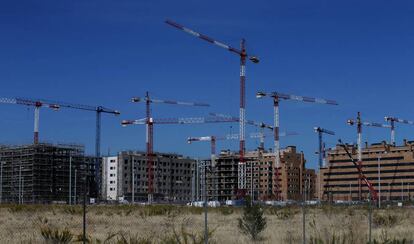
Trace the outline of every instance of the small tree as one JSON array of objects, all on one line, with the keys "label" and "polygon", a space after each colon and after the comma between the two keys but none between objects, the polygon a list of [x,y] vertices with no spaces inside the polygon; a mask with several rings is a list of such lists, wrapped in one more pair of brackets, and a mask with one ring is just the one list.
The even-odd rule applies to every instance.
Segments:
[{"label": "small tree", "polygon": [[259,239],[259,236],[262,231],[266,228],[266,218],[263,216],[264,212],[262,208],[257,204],[252,204],[249,198],[246,198],[246,205],[245,205],[242,217],[238,219],[238,225],[241,232],[245,234],[250,236],[250,238],[254,241]]}]

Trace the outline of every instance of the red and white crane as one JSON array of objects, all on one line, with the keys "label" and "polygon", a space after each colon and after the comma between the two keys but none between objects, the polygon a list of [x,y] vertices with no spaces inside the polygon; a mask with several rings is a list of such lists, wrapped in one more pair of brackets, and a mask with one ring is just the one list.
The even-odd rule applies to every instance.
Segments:
[{"label": "red and white crane", "polygon": [[279,128],[279,104],[280,100],[293,100],[303,102],[315,103],[331,105],[338,105],[337,101],[318,98],[300,96],[275,92],[268,93],[260,91],[256,93],[256,98],[270,97],[273,99],[274,117],[274,143],[275,163],[274,170],[275,168],[276,192],[276,196],[278,199],[279,191],[279,181],[278,176],[279,178],[280,156],[280,151]]},{"label": "red and white crane", "polygon": [[[250,55],[246,52],[245,41],[244,39],[241,40],[240,45],[240,50],[213,39],[203,34],[199,33],[181,25],[170,20],[166,20],[165,22],[170,25],[187,33],[206,41],[210,43],[218,46],[238,55],[240,58],[240,110],[239,133],[239,148],[240,158],[238,168],[239,180],[245,178],[246,172],[246,166],[244,161],[245,145],[245,125],[246,111],[245,86],[245,82],[246,78],[245,73],[246,58],[248,58],[251,62],[255,63],[259,63],[259,60],[256,56]],[[246,190],[246,182],[243,180],[238,182],[238,189],[239,187],[238,195],[243,195]]]},{"label": "red and white crane", "polygon": [[[212,159],[216,157],[216,141],[221,140],[238,140],[239,138],[239,134],[228,134],[224,136],[211,136],[193,137],[189,137],[188,136],[187,141],[190,145],[192,142],[205,141],[210,141],[211,143],[211,157]],[[248,137],[253,139],[254,138],[259,138],[260,140],[260,148],[265,147],[263,146],[263,142],[265,137],[273,135],[274,134],[269,133],[257,132],[251,132]],[[279,134],[282,138],[282,136],[286,136],[297,135],[297,133],[295,132],[291,132],[287,133],[283,132]]]},{"label": "red and white crane", "polygon": [[[357,130],[357,139],[358,155],[357,160],[358,158],[358,168],[359,172],[363,172],[362,171],[362,126],[380,127],[383,128],[389,128],[392,126],[374,122],[370,122],[362,121],[360,112],[357,112],[357,116],[356,120],[352,119],[347,120],[347,124],[352,126],[356,124]],[[358,186],[359,197],[358,195],[359,200],[361,200],[361,190],[362,192],[361,186],[362,178],[363,178],[361,173],[359,175]]]},{"label": "red and white crane", "polygon": [[[234,120],[226,118],[218,117],[205,117],[173,118],[153,118],[149,117],[151,118],[146,118],[134,120],[123,120],[121,123],[122,126],[135,125],[146,125],[147,143],[147,151],[148,169],[148,186],[152,186],[148,188],[148,200],[151,204],[152,201],[153,187],[153,166],[152,162],[153,154],[153,124],[195,124],[214,123],[218,123],[235,122]],[[148,143],[152,143],[149,146]],[[150,148],[150,151],[148,151],[148,148]]]},{"label": "red and white crane", "polygon": [[48,107],[56,111],[59,110],[60,106],[56,104],[52,104],[45,102],[40,101],[42,100],[33,100],[17,98],[0,98],[0,103],[21,105],[32,106],[34,107],[34,131],[33,140],[34,144],[38,144],[39,142],[39,128],[40,108],[43,107]]},{"label": "red and white crane", "polygon": [[146,155],[147,159],[148,181],[148,202],[152,203],[153,191],[153,179],[154,175],[153,170],[153,124],[173,124],[200,123],[219,122],[211,118],[183,118],[161,119],[154,120],[151,115],[151,103],[157,103],[179,105],[193,106],[204,107],[209,107],[209,105],[205,103],[189,102],[184,102],[169,100],[165,100],[155,99],[150,97],[147,91],[144,98],[136,97],[132,98],[132,102],[144,102],[146,105],[146,118],[138,120],[123,120],[121,125],[125,126],[131,124],[146,124]]},{"label": "red and white crane", "polygon": [[391,133],[391,145],[395,145],[395,122],[407,124],[414,125],[414,122],[412,121],[401,119],[394,117],[390,117],[386,116],[388,117],[384,117],[385,121],[388,121],[390,123]]},{"label": "red and white crane", "polygon": [[[260,138],[260,144],[259,148],[263,150],[264,150],[264,130],[267,129],[273,131],[273,126],[268,125],[263,122],[258,122],[250,120],[245,120],[246,124],[254,126],[259,128],[260,130],[259,134],[254,138]],[[232,119],[236,121],[240,121],[241,120],[237,117],[229,115],[214,113],[208,113],[212,116],[222,117]],[[250,134],[250,138],[252,138],[251,135],[253,134]]]}]

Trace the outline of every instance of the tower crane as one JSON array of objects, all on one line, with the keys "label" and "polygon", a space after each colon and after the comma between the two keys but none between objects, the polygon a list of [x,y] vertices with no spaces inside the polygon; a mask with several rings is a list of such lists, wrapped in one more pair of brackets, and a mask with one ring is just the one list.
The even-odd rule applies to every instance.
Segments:
[{"label": "tower crane", "polygon": [[412,121],[401,119],[394,117],[390,117],[386,116],[388,117],[384,117],[385,121],[388,121],[390,123],[391,133],[391,145],[395,145],[395,122],[407,124],[414,125],[414,122]]},{"label": "tower crane", "polygon": [[[319,149],[318,153],[319,159],[319,192],[321,193],[322,191],[321,186],[322,188],[321,175],[321,171],[320,171],[322,167],[326,167],[326,163],[325,159],[326,155],[325,143],[323,143],[323,134],[334,135],[336,134],[332,131],[319,127],[314,127],[314,130],[317,134],[318,132],[319,145]],[[319,199],[321,199],[321,195],[319,195]]]},{"label": "tower crane", "polygon": [[[182,124],[180,125],[189,124],[197,124],[212,123],[216,123],[237,122],[232,119],[220,117],[215,117],[209,116],[211,117],[192,117],[186,118],[182,117],[180,118],[151,118],[149,119],[145,118],[133,120],[123,120],[121,123],[122,126],[125,127],[129,125],[146,125],[147,131],[147,141],[153,142],[153,131],[152,129],[154,124]],[[152,201],[153,187],[153,177],[148,177],[148,185],[152,187],[148,189],[148,200],[151,204]],[[151,164],[147,164],[149,168],[148,169],[148,176],[153,175],[153,167],[152,162]],[[151,146],[151,156],[153,156],[152,145]],[[148,124],[152,125],[150,131]],[[152,160],[152,157],[147,157],[149,160]],[[148,152],[147,150],[147,155],[149,155]]]},{"label": "tower crane", "polygon": [[[215,160],[216,154],[216,142],[219,140],[238,140],[239,138],[239,134],[228,134],[224,136],[209,136],[193,137],[189,137],[188,136],[187,141],[190,145],[192,142],[205,141],[210,141],[211,143],[211,154],[212,162],[214,158]],[[250,133],[248,137],[251,138],[258,138],[261,140],[260,145],[264,144],[262,142],[267,135],[271,135],[273,134],[269,134],[260,132],[258,133]],[[297,133],[296,132],[292,132],[288,133],[283,132],[279,134],[281,135],[279,136],[284,136],[297,135]]]},{"label": "tower crane", "polygon": [[275,171],[276,185],[275,183],[276,189],[276,196],[278,199],[279,191],[279,178],[280,156],[280,152],[279,129],[279,104],[280,100],[291,100],[303,102],[315,103],[331,105],[338,105],[337,101],[318,98],[300,96],[275,92],[268,93],[260,91],[256,93],[256,98],[270,97],[273,99],[274,117],[274,142],[275,164]]},{"label": "tower crane", "polygon": [[[185,32],[201,39],[215,45],[225,49],[239,56],[240,60],[240,110],[239,133],[239,144],[240,158],[238,168],[239,179],[245,179],[246,166],[244,161],[245,145],[245,122],[246,114],[245,83],[246,78],[245,74],[246,58],[248,58],[251,62],[255,63],[259,63],[258,57],[248,54],[246,50],[245,43],[245,39],[241,39],[240,46],[240,50],[235,48],[202,34],[181,25],[170,20],[166,20],[165,23],[169,25]],[[238,192],[239,195],[244,195],[246,188],[246,181],[239,181],[238,184],[239,191]]]},{"label": "tower crane", "polygon": [[[260,130],[260,131],[256,138],[260,138],[260,149],[264,149],[264,129],[268,129],[272,131],[273,131],[273,126],[268,125],[263,122],[258,122],[250,120],[245,120],[245,123],[259,128]],[[223,117],[235,120],[235,121],[239,121],[241,120],[237,117],[229,115],[214,113],[208,113],[212,116]]]},{"label": "tower crane", "polygon": [[[188,102],[184,102],[169,100],[165,100],[155,99],[151,97],[147,91],[145,97],[142,98],[138,97],[134,97],[131,99],[133,103],[144,102],[146,106],[146,116],[145,120],[146,130],[146,155],[147,159],[148,181],[148,202],[151,203],[153,195],[153,155],[153,126],[154,122],[151,113],[151,103],[158,103],[178,105],[194,106],[205,107],[209,107],[209,104],[204,103]],[[129,121],[123,121],[121,125],[126,125],[129,123],[123,123]]]},{"label": "tower crane", "polygon": [[319,146],[319,152],[318,150],[319,158],[319,169],[323,167],[326,167],[325,156],[325,147],[323,141],[323,134],[334,135],[336,134],[332,131],[319,127],[314,127],[314,130],[317,134],[318,132]]},{"label": "tower crane", "polygon": [[[380,127],[383,128],[389,128],[392,126],[374,122],[370,122],[362,121],[360,112],[357,112],[357,116],[356,120],[352,119],[347,120],[347,124],[352,126],[356,124],[357,130],[357,138],[358,156],[358,160],[357,165],[359,172],[363,172],[362,171],[362,126]],[[361,187],[362,175],[361,173],[359,174],[358,187],[358,197],[360,201],[361,199]]]},{"label": "tower crane", "polygon": [[48,107],[54,110],[58,110],[63,107],[64,108],[74,109],[95,112],[96,114],[96,126],[95,149],[95,155],[96,159],[95,166],[95,180],[97,185],[96,188],[97,193],[99,193],[100,179],[100,164],[99,160],[100,156],[101,134],[101,114],[104,113],[118,115],[121,113],[117,110],[111,109],[101,106],[93,106],[80,104],[70,103],[58,101],[54,101],[43,99],[14,98],[0,98],[0,103],[13,104],[21,105],[30,106],[34,107],[35,111],[34,122],[34,144],[39,144],[39,129],[40,107]]}]

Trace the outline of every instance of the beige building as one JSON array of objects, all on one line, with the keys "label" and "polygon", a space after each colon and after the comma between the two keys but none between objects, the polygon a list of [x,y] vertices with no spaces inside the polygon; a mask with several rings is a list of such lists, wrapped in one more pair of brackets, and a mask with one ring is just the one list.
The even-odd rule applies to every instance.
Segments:
[{"label": "beige building", "polygon": [[[405,139],[403,145],[393,146],[385,143],[379,143],[365,146],[362,151],[362,163],[361,168],[364,174],[371,183],[381,200],[395,200],[404,201],[412,198],[412,192],[414,188],[414,149],[413,151],[414,142],[407,142]],[[365,200],[368,198],[369,190],[366,184],[361,180],[357,169],[346,154],[343,148],[337,146],[333,149],[329,150],[327,158],[328,162],[326,168],[321,169],[321,173],[322,185],[320,195],[323,200]],[[352,145],[348,147],[355,160],[357,158],[357,147]]]}]

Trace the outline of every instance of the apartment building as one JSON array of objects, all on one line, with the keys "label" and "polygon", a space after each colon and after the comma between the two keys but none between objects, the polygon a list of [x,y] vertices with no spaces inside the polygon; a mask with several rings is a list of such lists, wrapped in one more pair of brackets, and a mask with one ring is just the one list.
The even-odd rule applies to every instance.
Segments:
[{"label": "apartment building", "polygon": [[[156,153],[153,157],[153,186],[154,190],[153,197],[153,201],[164,202],[186,202],[191,201],[192,195],[192,179],[195,162],[195,160],[176,154],[160,153]],[[144,152],[130,151],[123,151],[118,154],[117,187],[117,196],[131,202],[148,201],[148,175],[147,158]]]},{"label": "apartment building", "polygon": [[[391,145],[384,143],[386,142],[367,145],[362,149],[362,157],[361,168],[363,173],[372,184],[381,200],[394,200],[403,201],[412,199],[412,194],[414,187],[414,142],[404,140],[403,145]],[[361,179],[356,166],[353,164],[341,146],[337,145],[336,147],[328,151],[328,162],[327,167],[320,170],[322,186],[320,195],[323,200],[364,200],[368,199],[369,190],[367,186]],[[349,144],[348,149],[351,153],[354,159],[357,159],[357,146]]]},{"label": "apartment building", "polygon": [[[246,187],[245,194],[252,196],[256,200],[301,200],[306,188],[308,196],[314,196],[315,188],[315,171],[304,168],[306,161],[303,152],[297,152],[295,146],[290,146],[280,151],[280,167],[278,171],[278,176],[276,176],[274,165],[274,153],[261,150],[246,152],[244,157],[246,164],[245,174],[246,176]],[[238,173],[239,154],[231,151],[222,151],[216,160],[215,168],[209,167],[206,172],[207,176],[207,193],[209,198],[213,200],[224,201],[238,198]],[[201,169],[201,175],[205,172]],[[196,195],[202,196],[202,193]]]}]

